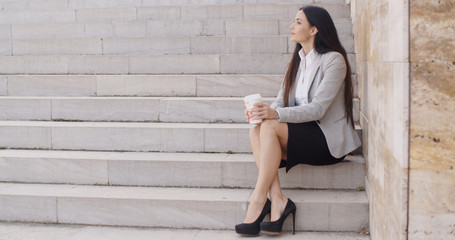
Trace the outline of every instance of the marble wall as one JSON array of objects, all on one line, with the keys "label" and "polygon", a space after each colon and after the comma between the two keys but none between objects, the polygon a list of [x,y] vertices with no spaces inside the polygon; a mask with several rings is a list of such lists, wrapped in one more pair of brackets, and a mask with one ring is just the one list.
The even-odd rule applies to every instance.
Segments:
[{"label": "marble wall", "polygon": [[351,4],[356,50],[357,71],[359,79],[359,96],[361,100],[361,122],[363,130],[364,155],[367,162],[367,191],[370,202],[370,231],[373,240],[407,240],[407,227],[409,147],[409,8],[409,2],[405,0],[352,0]]},{"label": "marble wall", "polygon": [[409,206],[409,239],[417,240],[442,239],[455,239],[455,76],[455,0],[410,0],[410,60],[411,64],[410,149]]}]

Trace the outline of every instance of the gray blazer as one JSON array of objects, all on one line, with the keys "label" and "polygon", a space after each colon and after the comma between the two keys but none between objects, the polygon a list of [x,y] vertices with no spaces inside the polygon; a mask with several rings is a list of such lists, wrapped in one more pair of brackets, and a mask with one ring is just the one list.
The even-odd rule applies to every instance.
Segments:
[{"label": "gray blazer", "polygon": [[319,66],[314,69],[309,80],[312,81],[309,85],[309,89],[305,89],[308,93],[307,105],[295,106],[295,100],[296,82],[294,81],[289,97],[289,107],[284,107],[283,94],[284,96],[284,85],[282,84],[276,99],[270,106],[276,109],[280,116],[279,122],[298,123],[316,121],[325,135],[330,153],[337,159],[353,151],[361,145],[360,138],[351,125],[346,120],[344,104],[344,78],[346,74],[346,64],[342,55],[337,52],[329,52],[321,56]]}]

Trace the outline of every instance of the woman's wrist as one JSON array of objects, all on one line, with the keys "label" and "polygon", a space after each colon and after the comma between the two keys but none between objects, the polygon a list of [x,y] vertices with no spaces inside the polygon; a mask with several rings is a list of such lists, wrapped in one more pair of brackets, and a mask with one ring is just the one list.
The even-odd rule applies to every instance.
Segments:
[{"label": "woman's wrist", "polygon": [[272,118],[275,119],[279,119],[279,114],[277,110],[275,109],[273,109],[272,114]]}]

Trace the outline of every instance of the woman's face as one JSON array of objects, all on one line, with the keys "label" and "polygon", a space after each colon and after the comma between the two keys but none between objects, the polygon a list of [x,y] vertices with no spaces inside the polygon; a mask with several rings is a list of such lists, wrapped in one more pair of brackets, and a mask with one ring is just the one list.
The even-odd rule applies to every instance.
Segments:
[{"label": "woman's face", "polygon": [[290,36],[291,41],[302,44],[308,43],[312,43],[317,32],[317,28],[314,26],[310,26],[310,25],[303,11],[301,9],[297,14],[295,18],[295,20],[290,26],[291,34],[291,38]]}]

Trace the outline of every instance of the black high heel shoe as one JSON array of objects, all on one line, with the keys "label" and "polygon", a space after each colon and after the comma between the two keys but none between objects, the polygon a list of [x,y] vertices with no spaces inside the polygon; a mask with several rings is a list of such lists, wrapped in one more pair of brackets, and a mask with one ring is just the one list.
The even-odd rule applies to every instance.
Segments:
[{"label": "black high heel shoe", "polygon": [[293,236],[295,233],[295,217],[296,207],[294,203],[293,203],[291,199],[288,199],[288,201],[286,205],[283,213],[279,219],[275,221],[271,222],[264,222],[260,223],[261,233],[263,233],[271,235],[279,235],[282,231],[282,227],[285,220],[291,213],[293,218],[292,230]]},{"label": "black high heel shoe", "polygon": [[259,234],[260,230],[260,224],[267,214],[269,214],[271,210],[271,203],[269,199],[268,198],[263,208],[261,213],[257,219],[252,223],[244,223],[236,225],[235,228],[236,232],[239,234],[247,236],[255,236]]}]

